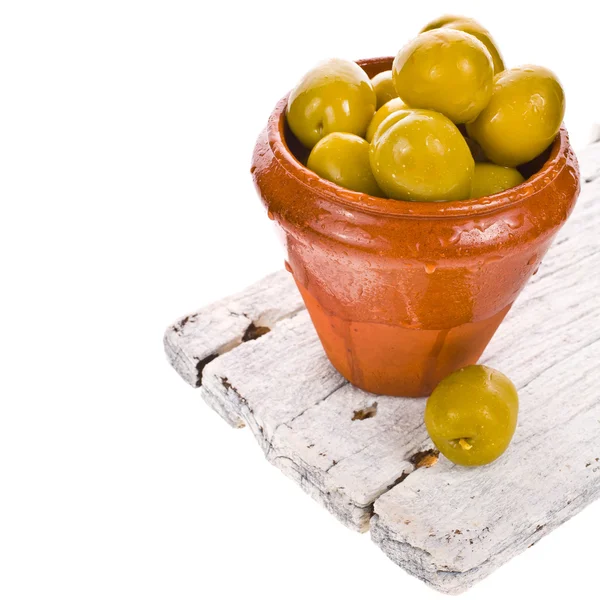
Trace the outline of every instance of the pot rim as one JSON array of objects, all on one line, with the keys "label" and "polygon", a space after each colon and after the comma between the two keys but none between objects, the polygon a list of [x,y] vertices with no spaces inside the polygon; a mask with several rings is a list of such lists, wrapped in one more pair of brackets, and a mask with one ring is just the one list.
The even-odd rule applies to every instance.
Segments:
[{"label": "pot rim", "polygon": [[[494,195],[461,201],[437,202],[410,201],[382,198],[346,189],[317,175],[302,164],[290,150],[285,137],[286,111],[289,92],[277,104],[268,121],[267,129],[269,145],[276,159],[285,171],[313,192],[317,192],[323,198],[351,210],[391,217],[412,218],[451,218],[492,213],[510,206],[516,206],[529,197],[552,185],[563,169],[572,153],[567,131],[563,125],[552,144],[550,155],[540,170],[520,185]],[[361,66],[390,62],[394,57],[384,57],[355,61]]]}]

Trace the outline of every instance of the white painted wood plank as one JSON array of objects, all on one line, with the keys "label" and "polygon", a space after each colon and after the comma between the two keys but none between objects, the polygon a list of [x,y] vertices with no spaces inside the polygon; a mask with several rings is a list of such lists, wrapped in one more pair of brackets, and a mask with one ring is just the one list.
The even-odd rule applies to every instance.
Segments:
[{"label": "white painted wood plank", "polygon": [[[252,430],[268,459],[301,484],[304,489],[328,508],[349,527],[362,531],[367,529],[373,501],[400,477],[414,468],[409,459],[428,440],[419,411],[412,410],[412,406],[423,406],[420,400],[373,396],[350,386],[331,365],[325,355],[307,313],[303,312],[291,319],[279,323],[268,336],[245,344],[212,362],[205,370],[203,388],[220,403],[233,408]],[[365,466],[362,456],[369,453],[368,440],[393,441],[393,447],[375,452],[381,464],[380,471]],[[373,417],[364,419],[352,418],[361,411],[373,406],[377,401],[377,411]]]},{"label": "white painted wood plank", "polygon": [[376,501],[371,531],[372,538],[394,562],[440,591],[455,593],[463,591],[511,558],[526,549],[600,495],[600,399],[597,391],[600,387],[600,339],[548,369],[519,390],[521,403],[520,425],[509,449],[497,462],[483,468],[471,469],[455,466],[442,457],[436,466],[425,473],[415,473]]},{"label": "white painted wood plank", "polygon": [[[353,388],[329,365],[305,311],[290,310],[260,339],[244,342],[204,367],[202,394],[209,404],[232,424],[247,423],[270,460],[348,526],[359,531],[367,530],[372,513],[372,538],[397,564],[444,592],[459,592],[473,584],[596,498],[600,473],[600,423],[597,366],[600,360],[600,307],[597,300],[600,289],[600,144],[595,144],[580,155],[584,184],[582,195],[568,225],[560,232],[544,262],[493,339],[482,361],[509,374],[521,392],[521,411],[518,430],[509,451],[496,463],[480,469],[462,469],[422,452],[433,447],[422,424],[424,401],[373,396]],[[212,353],[217,346],[206,339],[202,351]],[[429,468],[415,469],[415,464],[425,456]],[[179,338],[170,339],[176,352],[182,351]]]},{"label": "white painted wood plank", "polygon": [[277,323],[270,333],[256,340],[247,342],[211,362],[204,370],[203,389],[241,416],[255,433],[260,444],[267,451],[274,432],[278,426],[290,420],[340,387],[345,381],[330,364],[323,352],[306,311],[302,310],[298,315]]},{"label": "white painted wood plank", "polygon": [[211,360],[237,346],[246,338],[262,333],[264,327],[270,329],[280,320],[291,316],[304,308],[301,298],[290,275],[284,271],[279,271],[268,276],[238,294],[228,297],[180,319],[166,329],[164,340],[164,347],[170,363],[186,382],[195,387],[201,386],[203,368]]}]

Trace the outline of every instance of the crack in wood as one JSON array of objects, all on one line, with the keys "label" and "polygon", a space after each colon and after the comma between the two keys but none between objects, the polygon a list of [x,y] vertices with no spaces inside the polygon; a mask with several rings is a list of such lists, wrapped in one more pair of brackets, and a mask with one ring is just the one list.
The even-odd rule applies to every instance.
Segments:
[{"label": "crack in wood", "polygon": [[200,387],[202,383],[202,379],[204,368],[211,362],[219,356],[217,353],[213,353],[204,358],[200,360],[196,363],[196,371],[197,375],[196,380],[196,387]]},{"label": "crack in wood", "polygon": [[164,337],[164,348],[170,363],[186,382],[195,387],[200,387],[202,380],[202,371],[215,357],[223,355],[252,339],[257,339],[269,331],[279,322],[293,317],[306,309],[293,281],[287,272],[281,271],[269,275],[240,293],[223,299],[178,320],[166,330]]},{"label": "crack in wood", "polygon": [[264,326],[257,326],[253,321],[248,327],[244,333],[241,341],[245,342],[258,339],[272,330],[268,327]]},{"label": "crack in wood", "polygon": [[372,418],[376,416],[378,403],[376,401],[371,405],[361,409],[355,410],[351,420],[354,421],[360,420],[360,421]]},{"label": "crack in wood", "polygon": [[415,466],[415,470],[424,467],[429,468],[437,463],[440,452],[436,448],[431,448],[426,450],[418,452],[413,455],[409,458],[409,462]]}]

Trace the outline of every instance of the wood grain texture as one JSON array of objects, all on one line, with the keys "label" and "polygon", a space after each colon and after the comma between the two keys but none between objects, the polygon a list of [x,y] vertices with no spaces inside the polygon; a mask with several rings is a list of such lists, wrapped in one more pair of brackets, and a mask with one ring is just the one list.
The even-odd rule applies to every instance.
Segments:
[{"label": "wood grain texture", "polygon": [[[423,424],[424,401],[371,395],[350,386],[329,363],[289,276],[284,272],[271,276],[277,293],[265,289],[265,280],[239,296],[252,309],[232,310],[231,298],[195,314],[192,323],[175,324],[167,332],[164,343],[173,366],[189,383],[197,383],[198,362],[208,355],[214,358],[203,366],[201,393],[206,401],[232,425],[248,424],[268,459],[353,530],[364,531],[371,525],[372,540],[397,564],[441,591],[456,593],[469,587],[570,517],[598,496],[600,472],[600,310],[600,142],[580,153],[583,190],[573,215],[559,234],[537,274],[532,279],[501,326],[481,361],[508,374],[519,390],[521,406],[518,429],[507,453],[490,466],[474,469],[457,467],[442,457],[437,460]],[[270,332],[260,338],[240,343],[246,328],[266,314],[275,316],[268,320]]]},{"label": "wood grain texture", "polygon": [[[279,323],[271,333],[258,340],[247,343],[220,357],[206,367],[202,387],[221,404],[233,408],[252,430],[268,459],[297,481],[312,496],[321,502],[349,527],[362,531],[367,529],[374,500],[393,485],[402,474],[412,471],[411,456],[429,442],[423,425],[421,400],[377,397],[353,388],[339,375],[326,358],[307,313],[304,311],[291,319]],[[376,414],[368,418],[353,418],[358,412],[376,404]]]},{"label": "wood grain texture", "polygon": [[284,271],[280,271],[266,277],[240,293],[221,300],[187,316],[183,317],[167,328],[164,337],[164,347],[170,363],[186,382],[195,387],[200,387],[202,380],[202,372],[205,365],[217,356],[234,348],[244,341],[258,337],[272,327],[280,320],[291,316],[304,308],[302,301],[290,276]]}]

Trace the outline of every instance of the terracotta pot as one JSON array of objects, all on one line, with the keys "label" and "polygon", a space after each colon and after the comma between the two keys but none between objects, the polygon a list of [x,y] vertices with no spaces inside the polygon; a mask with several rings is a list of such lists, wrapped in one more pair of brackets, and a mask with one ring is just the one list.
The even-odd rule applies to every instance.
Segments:
[{"label": "terracotta pot", "polygon": [[[460,202],[434,203],[394,201],[349,191],[322,179],[302,165],[303,151],[285,124],[286,98],[278,103],[255,147],[252,171],[255,184],[268,213],[282,231],[288,257],[286,266],[292,272],[328,357],[339,372],[353,384],[373,393],[406,396],[427,396],[443,377],[463,366],[476,362],[531,275],[536,271],[555,234],[570,214],[580,189],[577,160],[569,144],[567,132],[562,129],[546,155],[522,169],[529,179],[522,185],[494,196]],[[358,61],[370,76],[391,67],[391,57]]]}]

